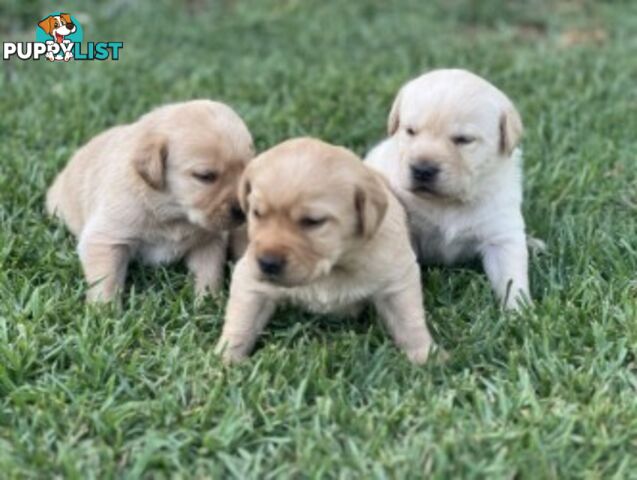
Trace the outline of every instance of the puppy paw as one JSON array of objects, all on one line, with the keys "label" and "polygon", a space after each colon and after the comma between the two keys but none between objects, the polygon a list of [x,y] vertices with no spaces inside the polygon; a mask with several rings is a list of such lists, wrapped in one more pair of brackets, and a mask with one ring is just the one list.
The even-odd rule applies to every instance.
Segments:
[{"label": "puppy paw", "polygon": [[203,306],[211,302],[216,304],[219,303],[224,303],[224,297],[222,291],[218,290],[213,291],[207,288],[201,289],[195,288],[194,306],[198,308]]},{"label": "puppy paw", "polygon": [[86,296],[86,302],[94,304],[104,303],[108,303],[111,299],[105,296],[103,292],[102,292],[93,288],[87,291]]},{"label": "puppy paw", "polygon": [[532,309],[534,305],[527,292],[517,292],[516,294],[507,299],[502,305],[502,309],[507,312],[517,313],[521,313],[528,309]]},{"label": "puppy paw", "polygon": [[228,365],[234,365],[239,363],[247,358],[246,354],[238,348],[230,346],[227,340],[221,338],[215,347],[214,352],[217,356],[219,356],[223,364]]},{"label": "puppy paw", "polygon": [[432,349],[432,345],[427,345],[423,346],[409,349],[405,352],[410,362],[416,365],[422,365],[426,363],[429,357],[429,355]]},{"label": "puppy paw", "polygon": [[422,365],[430,361],[444,363],[450,358],[448,353],[437,345],[434,344],[426,346],[411,349],[406,351],[406,354],[411,363],[418,365]]},{"label": "puppy paw", "polygon": [[440,363],[444,363],[450,360],[450,354],[445,350],[441,347],[435,344],[430,351],[430,356],[431,360]]},{"label": "puppy paw", "polygon": [[534,254],[541,254],[547,252],[547,247],[546,243],[542,240],[533,236],[527,235],[526,238],[527,246],[529,251]]},{"label": "puppy paw", "polygon": [[195,295],[197,300],[201,300],[205,298],[210,295],[214,297],[220,293],[220,282],[215,281],[211,282],[206,282],[197,280],[195,283]]},{"label": "puppy paw", "polygon": [[120,288],[105,288],[100,283],[89,288],[86,293],[86,300],[88,303],[99,304],[112,303],[116,304],[120,304],[122,299],[121,294],[122,293]]}]

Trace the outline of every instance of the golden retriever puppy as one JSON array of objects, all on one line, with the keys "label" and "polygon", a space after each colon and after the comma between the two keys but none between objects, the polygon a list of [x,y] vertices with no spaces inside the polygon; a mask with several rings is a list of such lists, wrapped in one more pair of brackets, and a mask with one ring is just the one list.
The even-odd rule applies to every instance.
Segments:
[{"label": "golden retriever puppy", "polygon": [[479,256],[495,293],[506,308],[518,308],[523,300],[529,300],[527,264],[528,260],[524,220],[521,213],[522,185],[521,153],[517,148],[522,132],[522,122],[514,105],[501,91],[483,79],[467,71],[451,69],[432,71],[408,82],[400,90],[391,109],[388,122],[388,138],[370,152],[365,161],[367,165],[383,173],[389,181],[393,190],[407,209],[414,247],[421,262],[449,264]]},{"label": "golden retriever puppy", "polygon": [[90,301],[109,301],[123,288],[128,263],[135,256],[153,265],[185,257],[190,271],[194,274],[197,294],[215,290],[220,286],[226,254],[228,230],[242,221],[243,217],[236,194],[239,179],[247,163],[254,155],[252,138],[245,124],[231,108],[221,103],[205,100],[197,100],[163,106],[143,116],[134,123],[109,129],[96,137],[80,148],[54,182],[47,195],[47,211],[59,216],[79,239],[78,250],[85,276],[91,286],[87,296]]},{"label": "golden retriever puppy", "polygon": [[248,219],[248,248],[234,269],[222,334],[216,349],[227,363],[246,358],[278,303],[287,302],[301,305],[317,313],[336,312],[346,314],[356,313],[362,302],[371,299],[396,343],[414,363],[426,362],[432,342],[425,320],[419,268],[410,244],[404,209],[390,191],[381,175],[366,167],[356,155],[344,148],[333,146],[315,139],[300,138],[287,141],[261,154],[247,167],[240,184],[239,199]]}]

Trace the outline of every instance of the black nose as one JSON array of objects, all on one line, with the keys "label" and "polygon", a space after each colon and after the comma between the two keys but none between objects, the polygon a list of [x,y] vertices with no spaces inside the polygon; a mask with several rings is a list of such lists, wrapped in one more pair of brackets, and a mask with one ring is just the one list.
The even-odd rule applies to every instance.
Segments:
[{"label": "black nose", "polygon": [[66,25],[68,29],[72,31],[75,27],[74,23],[70,22],[69,21]]},{"label": "black nose", "polygon": [[237,221],[242,222],[245,220],[245,216],[243,211],[239,205],[240,204],[233,204],[230,208],[230,213],[231,215],[233,220]]},{"label": "black nose", "polygon": [[431,162],[426,161],[411,165],[411,173],[414,180],[419,183],[432,183],[440,172],[440,168]]},{"label": "black nose", "polygon": [[282,255],[274,254],[264,254],[258,258],[258,263],[261,270],[264,274],[269,275],[279,275],[283,270],[285,266],[286,260]]}]

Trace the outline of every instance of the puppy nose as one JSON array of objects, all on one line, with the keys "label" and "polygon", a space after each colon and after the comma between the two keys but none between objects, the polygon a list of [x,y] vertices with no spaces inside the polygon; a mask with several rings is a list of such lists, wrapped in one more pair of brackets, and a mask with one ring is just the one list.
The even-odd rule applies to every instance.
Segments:
[{"label": "puppy nose", "polygon": [[411,165],[411,173],[414,180],[421,183],[432,183],[440,172],[440,168],[432,162],[428,161],[422,161],[418,163]]},{"label": "puppy nose", "polygon": [[66,24],[66,25],[69,30],[73,30],[74,27],[75,29],[75,27],[74,23],[70,22]]},{"label": "puppy nose", "polygon": [[236,203],[231,205],[230,209],[230,213],[232,217],[233,220],[241,222],[245,220],[245,216],[243,211],[238,203]]},{"label": "puppy nose", "polygon": [[278,275],[282,272],[285,266],[286,262],[285,258],[281,255],[277,254],[266,253],[258,257],[258,262],[260,270],[265,274],[273,276]]}]

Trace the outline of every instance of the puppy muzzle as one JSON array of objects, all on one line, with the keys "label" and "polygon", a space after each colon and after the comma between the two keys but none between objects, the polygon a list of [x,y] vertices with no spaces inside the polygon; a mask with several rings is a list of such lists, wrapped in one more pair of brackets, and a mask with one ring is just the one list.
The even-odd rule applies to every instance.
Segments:
[{"label": "puppy muzzle", "polygon": [[230,206],[230,216],[234,225],[238,226],[244,223],[246,219],[245,215],[239,204],[235,203]]},{"label": "puppy muzzle", "polygon": [[262,274],[269,279],[274,279],[280,277],[284,273],[287,261],[285,257],[282,255],[274,253],[265,253],[257,256],[257,263]]},{"label": "puppy muzzle", "polygon": [[436,194],[437,189],[436,186],[437,185],[441,169],[437,164],[431,161],[426,160],[410,163],[410,178],[411,188],[415,193],[423,192],[432,194]]}]

